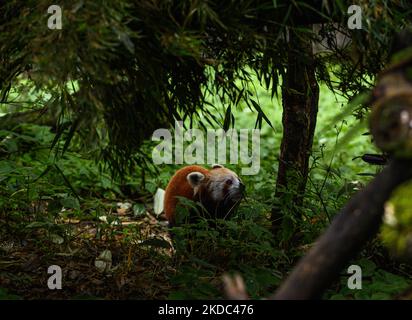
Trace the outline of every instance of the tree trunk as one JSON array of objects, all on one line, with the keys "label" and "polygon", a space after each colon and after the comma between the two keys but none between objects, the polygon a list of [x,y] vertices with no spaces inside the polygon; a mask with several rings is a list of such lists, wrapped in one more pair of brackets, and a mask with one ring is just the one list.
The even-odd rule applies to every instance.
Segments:
[{"label": "tree trunk", "polygon": [[382,221],[382,216],[384,212],[384,204],[390,197],[394,189],[404,182],[412,178],[412,160],[392,160],[388,166],[366,187],[354,196],[334,219],[331,225],[326,231],[316,242],[314,246],[298,264],[277,291],[270,299],[300,299],[313,299],[320,298],[323,292],[339,274],[346,265],[361,249],[364,244],[376,234]]},{"label": "tree trunk", "polygon": [[283,133],[276,189],[276,197],[280,203],[274,205],[272,212],[272,226],[276,234],[280,226],[290,234],[285,237],[289,238],[293,236],[295,230],[293,221],[300,220],[299,212],[295,212],[293,218],[284,216],[280,205],[287,190],[290,197],[287,202],[295,207],[302,205],[309,169],[309,160],[316,123],[319,95],[319,87],[316,80],[311,41],[304,35],[291,31],[289,40],[288,57],[288,68],[282,89],[283,117],[282,115]]}]

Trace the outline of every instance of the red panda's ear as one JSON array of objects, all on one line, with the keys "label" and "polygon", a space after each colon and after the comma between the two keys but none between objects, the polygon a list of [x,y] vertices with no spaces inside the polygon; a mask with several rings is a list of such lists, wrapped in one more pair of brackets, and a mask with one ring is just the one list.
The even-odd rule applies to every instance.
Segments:
[{"label": "red panda's ear", "polygon": [[205,178],[205,177],[202,173],[198,172],[193,172],[187,175],[187,179],[190,185],[194,188],[198,187]]},{"label": "red panda's ear", "polygon": [[219,164],[214,164],[213,166],[212,164],[212,169],[220,168],[224,168],[225,167]]}]

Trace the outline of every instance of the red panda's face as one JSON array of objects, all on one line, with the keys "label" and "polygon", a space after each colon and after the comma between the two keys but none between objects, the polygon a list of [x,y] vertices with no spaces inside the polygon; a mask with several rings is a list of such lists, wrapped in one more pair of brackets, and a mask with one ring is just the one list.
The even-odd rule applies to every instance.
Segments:
[{"label": "red panda's face", "polygon": [[195,194],[210,213],[215,213],[223,217],[235,209],[235,208],[240,202],[243,197],[244,191],[244,185],[236,173],[220,165],[214,165],[206,176],[199,172],[192,172],[187,177],[189,183],[193,188]]},{"label": "red panda's face", "polygon": [[240,201],[243,195],[244,187],[242,182],[235,172],[223,167],[214,167],[210,172],[208,181],[206,183],[206,187],[210,193],[211,197],[217,202],[222,201],[230,201],[235,202]]}]

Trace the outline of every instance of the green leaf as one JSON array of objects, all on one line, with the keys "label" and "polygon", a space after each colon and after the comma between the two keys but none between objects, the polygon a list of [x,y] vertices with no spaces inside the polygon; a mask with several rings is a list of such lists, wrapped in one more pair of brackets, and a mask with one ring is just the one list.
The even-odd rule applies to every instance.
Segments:
[{"label": "green leaf", "polygon": [[373,262],[369,260],[365,259],[362,259],[358,262],[362,269],[362,275],[363,277],[368,276],[373,276],[375,272],[376,268],[376,264]]},{"label": "green leaf", "polygon": [[17,295],[12,294],[8,293],[8,291],[4,288],[0,288],[0,300],[22,300],[23,298]]},{"label": "green leaf", "polygon": [[169,249],[171,248],[171,246],[169,242],[163,239],[159,238],[153,238],[145,240],[139,245],[147,246],[150,246],[162,248]]},{"label": "green leaf", "polygon": [[75,209],[80,210],[80,204],[77,198],[71,197],[66,197],[68,198],[61,199],[60,202],[62,206],[68,209]]},{"label": "green leaf", "polygon": [[64,243],[64,238],[59,235],[52,233],[54,234],[50,234],[50,239],[53,243],[58,244],[59,244],[59,245]]},{"label": "green leaf", "polygon": [[146,208],[143,204],[139,203],[137,203],[133,205],[133,212],[135,217],[140,216],[145,214],[146,212]]},{"label": "green leaf", "polygon": [[269,125],[273,130],[274,128],[270,121],[257,102],[252,99],[250,99],[250,100],[258,113],[258,115],[264,119]]},{"label": "green leaf", "polygon": [[27,228],[33,229],[38,228],[42,228],[49,227],[54,224],[52,224],[49,222],[35,221],[25,226]]},{"label": "green leaf", "polygon": [[233,116],[231,112],[231,106],[229,106],[226,111],[224,120],[223,129],[223,130],[227,131],[229,128],[232,121]]},{"label": "green leaf", "polygon": [[376,292],[378,293],[373,293],[370,298],[372,300],[390,300],[392,299],[391,295],[390,295],[386,293],[380,292]]}]

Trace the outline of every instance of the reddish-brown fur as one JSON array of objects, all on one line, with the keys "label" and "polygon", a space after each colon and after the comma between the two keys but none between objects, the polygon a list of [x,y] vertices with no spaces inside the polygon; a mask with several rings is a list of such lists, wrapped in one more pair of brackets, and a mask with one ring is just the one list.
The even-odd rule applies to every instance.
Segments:
[{"label": "reddish-brown fur", "polygon": [[198,165],[191,165],[182,168],[175,173],[169,182],[167,186],[165,191],[164,204],[164,211],[167,219],[170,223],[174,223],[175,217],[175,210],[178,203],[178,199],[177,196],[184,197],[190,200],[194,201],[194,191],[192,187],[187,180],[187,175],[193,172],[200,172],[207,177],[210,171]]}]

